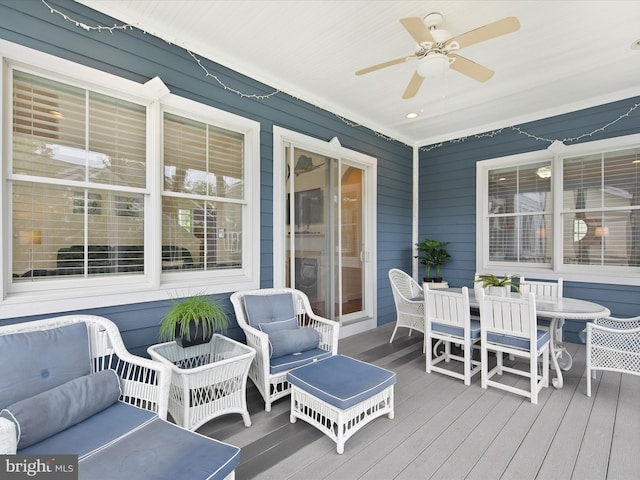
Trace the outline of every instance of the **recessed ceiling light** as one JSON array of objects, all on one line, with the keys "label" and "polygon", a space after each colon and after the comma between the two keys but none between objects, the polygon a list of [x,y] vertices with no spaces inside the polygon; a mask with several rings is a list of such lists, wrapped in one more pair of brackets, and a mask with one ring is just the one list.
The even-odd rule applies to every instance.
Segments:
[{"label": "recessed ceiling light", "polygon": [[414,119],[418,117],[419,115],[420,114],[413,112],[409,112],[411,113],[407,113],[406,116],[407,119]]},{"label": "recessed ceiling light", "polygon": [[499,179],[497,180],[501,181],[505,181],[506,179],[506,177],[499,177]]},{"label": "recessed ceiling light", "polygon": [[635,41],[631,44],[631,49],[638,50],[640,50],[640,39]]}]

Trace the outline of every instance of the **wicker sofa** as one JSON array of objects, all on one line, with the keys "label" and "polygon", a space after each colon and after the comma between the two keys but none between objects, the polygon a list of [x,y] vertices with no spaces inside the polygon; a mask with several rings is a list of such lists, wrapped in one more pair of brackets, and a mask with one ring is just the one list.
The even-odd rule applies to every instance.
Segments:
[{"label": "wicker sofa", "polygon": [[166,421],[169,388],[171,375],[169,366],[129,354],[123,343],[116,325],[105,318],[86,315],[72,315],[0,327],[0,454],[78,455],[78,471],[80,479],[199,479],[234,479],[241,449],[187,430]]}]

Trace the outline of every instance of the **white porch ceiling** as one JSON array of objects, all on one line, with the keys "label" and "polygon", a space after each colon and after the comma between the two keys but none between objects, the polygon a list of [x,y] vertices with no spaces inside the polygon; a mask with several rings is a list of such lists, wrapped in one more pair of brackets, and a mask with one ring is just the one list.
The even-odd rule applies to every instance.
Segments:
[{"label": "white porch ceiling", "polygon": [[[83,4],[253,78],[277,89],[330,111],[342,117],[410,145],[422,146],[509,126],[640,94],[640,49],[632,49],[633,42],[640,41],[640,1],[620,1],[508,1],[296,0],[75,0]],[[509,16],[516,16],[522,25],[519,31],[462,49],[460,54],[495,71],[494,77],[482,84],[453,71],[438,79],[426,79],[415,99],[403,100],[402,95],[417,65],[415,60],[357,77],[355,70],[414,53],[417,44],[398,21],[405,17],[423,17],[432,12],[444,14],[443,28],[457,35]],[[410,111],[421,115],[411,121],[404,117]],[[227,85],[250,95],[246,86]]]}]

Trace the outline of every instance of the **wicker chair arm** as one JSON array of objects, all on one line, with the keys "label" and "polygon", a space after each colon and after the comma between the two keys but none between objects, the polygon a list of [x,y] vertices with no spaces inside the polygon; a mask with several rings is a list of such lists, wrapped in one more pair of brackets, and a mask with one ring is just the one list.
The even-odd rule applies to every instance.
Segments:
[{"label": "wicker chair arm", "polygon": [[320,336],[320,348],[329,351],[337,355],[339,332],[339,323],[319,316],[312,312],[308,312],[306,315],[306,319],[304,325],[305,326],[313,328],[319,332]]},{"label": "wicker chair arm", "polygon": [[17,451],[17,435],[15,423],[5,418],[0,418],[0,454],[5,455],[15,455]]}]

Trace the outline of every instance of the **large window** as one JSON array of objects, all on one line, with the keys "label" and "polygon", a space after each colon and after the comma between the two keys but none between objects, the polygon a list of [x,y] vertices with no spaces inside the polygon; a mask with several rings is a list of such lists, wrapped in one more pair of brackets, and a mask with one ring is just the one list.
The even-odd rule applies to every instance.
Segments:
[{"label": "large window", "polygon": [[0,47],[18,52],[15,57],[36,62],[31,67],[5,60],[2,111],[12,121],[3,123],[3,174],[4,188],[2,240],[4,256],[0,305],[13,306],[0,316],[14,316],[164,299],[196,292],[225,292],[259,286],[259,123],[169,93],[159,78],[142,85],[27,49],[2,43]]},{"label": "large window", "polygon": [[55,277],[77,277],[138,274],[144,272],[144,204],[146,189],[146,107],[37,76],[13,70],[12,183],[12,209],[13,251],[12,278],[14,283],[50,280]]},{"label": "large window", "polygon": [[565,278],[578,281],[596,281],[614,283],[637,283],[640,270],[640,226],[637,221],[640,214],[640,135],[625,137],[564,147],[554,153],[547,151],[478,162],[478,214],[480,219],[477,238],[478,269],[544,276],[561,275]]}]

